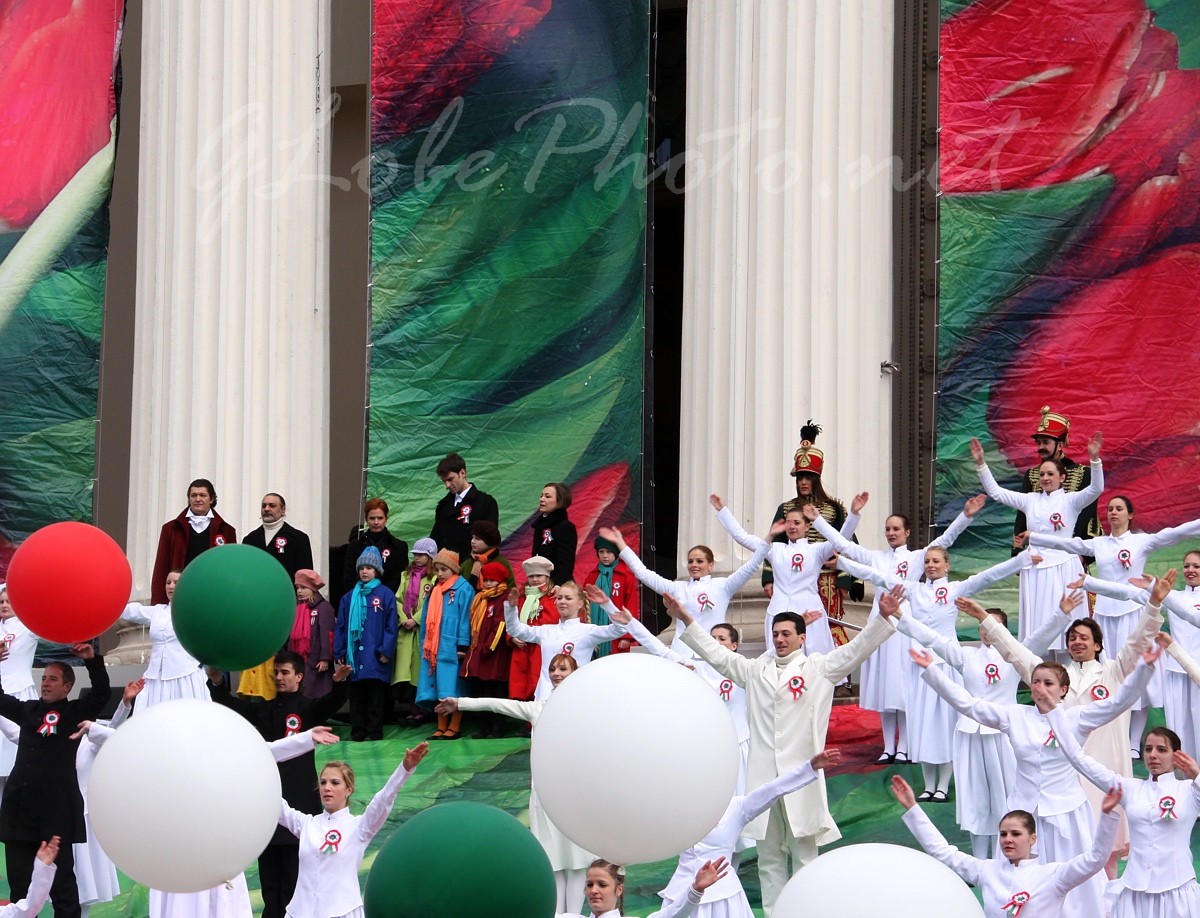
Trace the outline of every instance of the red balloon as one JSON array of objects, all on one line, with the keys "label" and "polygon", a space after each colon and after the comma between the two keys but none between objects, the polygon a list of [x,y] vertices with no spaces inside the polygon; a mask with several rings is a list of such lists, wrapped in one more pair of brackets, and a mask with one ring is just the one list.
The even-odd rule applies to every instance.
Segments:
[{"label": "red balloon", "polygon": [[132,572],[123,551],[110,536],[93,526],[78,522],[61,522],[40,529],[22,543],[13,556],[7,574],[7,591],[16,616],[35,634],[49,641],[60,643],[75,643],[89,640],[103,633],[117,620],[129,600],[132,584]]}]

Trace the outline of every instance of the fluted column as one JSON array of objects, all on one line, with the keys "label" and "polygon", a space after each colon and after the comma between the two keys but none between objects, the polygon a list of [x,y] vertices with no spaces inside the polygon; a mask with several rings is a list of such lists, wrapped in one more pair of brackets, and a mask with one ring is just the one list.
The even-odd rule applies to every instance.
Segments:
[{"label": "fluted column", "polygon": [[862,527],[874,541],[890,503],[890,383],[879,367],[891,354],[892,3],[888,0],[690,0],[688,16],[687,144],[679,552],[700,541],[714,546],[721,569],[741,555],[714,520],[705,496],[716,488],[750,527],[763,533],[780,501],[795,493],[789,473],[801,426],[810,416],[825,428],[818,445],[826,454],[825,489],[847,502],[860,489],[873,495]]},{"label": "fluted column", "polygon": [[328,302],[329,42],[330,0],[146,0],[143,39],[137,297],[130,501],[129,552],[138,592],[147,593],[159,526],[184,508],[187,483],[198,476],[213,480],[219,494],[218,510],[242,535],[258,525],[259,498],[270,490],[287,498],[289,522],[312,535],[315,563],[324,571],[328,436]]}]

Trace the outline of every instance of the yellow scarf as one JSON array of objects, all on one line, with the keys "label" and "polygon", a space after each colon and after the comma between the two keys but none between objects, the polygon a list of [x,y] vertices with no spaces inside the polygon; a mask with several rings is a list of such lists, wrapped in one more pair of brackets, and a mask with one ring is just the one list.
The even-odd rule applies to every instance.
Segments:
[{"label": "yellow scarf", "polygon": [[[482,589],[476,593],[470,611],[470,622],[472,647],[476,646],[481,626],[486,613],[489,600],[507,591],[507,583],[500,583],[495,587],[488,589]],[[492,649],[497,645],[493,644]]]}]

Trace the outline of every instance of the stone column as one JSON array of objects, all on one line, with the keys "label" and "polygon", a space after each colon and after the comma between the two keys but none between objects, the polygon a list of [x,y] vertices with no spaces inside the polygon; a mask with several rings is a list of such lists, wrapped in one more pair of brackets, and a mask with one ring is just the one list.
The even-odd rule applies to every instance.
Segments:
[{"label": "stone column", "polygon": [[328,226],[330,0],[256,0],[252,3],[211,0],[146,0],[143,36],[137,296],[130,500],[129,551],[138,595],[147,595],[160,525],[184,509],[187,483],[197,477],[212,479],[219,494],[218,511],[243,534],[257,526],[260,497],[267,491],[281,492],[288,502],[288,521],[311,535],[316,565],[326,574],[328,383]]},{"label": "stone column", "polygon": [[810,416],[824,427],[825,489],[849,505],[853,492],[870,490],[872,498],[862,526],[869,544],[876,542],[890,501],[890,383],[880,364],[891,357],[892,4],[883,0],[690,0],[688,22],[687,166],[676,183],[686,182],[685,256],[679,542],[681,558],[689,545],[708,542],[718,554],[718,568],[729,570],[743,555],[716,523],[706,498],[714,490],[721,492],[747,527],[764,534],[778,502],[796,493],[789,473],[801,426]]}]

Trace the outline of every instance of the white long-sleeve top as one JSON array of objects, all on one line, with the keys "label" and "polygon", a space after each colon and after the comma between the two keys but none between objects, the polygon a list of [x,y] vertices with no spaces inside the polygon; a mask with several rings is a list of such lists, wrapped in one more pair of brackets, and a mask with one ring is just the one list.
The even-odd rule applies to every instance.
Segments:
[{"label": "white long-sleeve top", "polygon": [[570,654],[581,667],[591,661],[595,649],[599,644],[622,637],[628,633],[625,626],[615,621],[603,626],[586,623],[577,618],[563,620],[557,623],[531,626],[520,621],[517,608],[506,602],[505,607],[506,626],[511,637],[524,642],[538,644],[542,649],[541,670],[535,692],[535,700],[545,700],[549,697],[553,687],[549,679],[549,665],[554,654]]},{"label": "white long-sleeve top", "polygon": [[[1107,535],[1089,539],[1074,538],[1069,532],[1054,534],[1031,532],[1030,545],[1069,552],[1073,554],[1094,557],[1096,564],[1096,575],[1103,580],[1123,583],[1132,577],[1142,576],[1149,555],[1158,548],[1170,546],[1191,537],[1200,536],[1200,519],[1175,527],[1171,527],[1152,533],[1127,531],[1119,536]],[[1105,594],[1097,594],[1095,613],[1112,616],[1136,612],[1140,606],[1134,601],[1121,599]]]},{"label": "white long-sleeve top", "polygon": [[9,651],[7,659],[0,661],[0,676],[6,693],[19,696],[20,692],[35,687],[32,669],[38,638],[16,616],[0,622],[0,639],[8,643]]},{"label": "white long-sleeve top", "polygon": [[[1090,462],[1091,479],[1087,488],[1077,492],[1068,492],[1062,488],[1048,494],[1041,491],[1025,493],[1000,488],[987,464],[976,466],[980,480],[986,492],[992,499],[1025,513],[1029,533],[1069,536],[1073,532],[1079,514],[1102,494],[1104,486],[1103,463],[1098,459]],[[1074,557],[1070,552],[1047,547],[1042,553],[1043,560],[1039,566],[1046,568],[1058,566]]]},{"label": "white long-sleeve top", "polygon": [[[714,577],[709,575],[693,580],[668,580],[646,567],[634,551],[627,547],[620,553],[620,557],[639,580],[660,595],[670,594],[676,598],[705,631],[725,621],[730,600],[746,584],[762,565],[769,545],[760,539],[761,545],[753,549],[754,554],[729,577]],[[732,534],[734,530],[744,531],[728,508],[724,508],[717,515],[718,521]],[[676,639],[682,635],[683,625],[677,622]]]},{"label": "white long-sleeve top", "polygon": [[55,864],[46,864],[39,859],[35,858],[31,880],[27,895],[24,899],[0,907],[0,918],[35,918],[40,912],[47,901],[57,868]]},{"label": "white long-sleeve top", "polygon": [[916,619],[941,635],[950,638],[955,637],[958,611],[954,601],[959,597],[968,597],[1017,572],[1030,563],[1028,549],[999,564],[957,582],[944,577],[932,582],[913,582],[890,572],[860,564],[843,555],[839,555],[838,566],[855,577],[873,582],[878,586],[889,588],[899,585],[904,586],[911,613]]},{"label": "white long-sleeve top", "polygon": [[[804,764],[824,748],[835,686],[896,631],[887,618],[873,620],[855,639],[827,654],[805,654],[803,647],[784,657],[765,655],[751,659],[722,646],[696,621],[685,629],[682,640],[720,673],[746,689],[751,733],[746,785],[748,793]],[[796,837],[813,836],[818,845],[831,843],[841,836],[830,814],[822,775],[814,782],[783,798],[789,831]],[[760,815],[746,827],[747,837],[765,839],[767,818]]]},{"label": "white long-sleeve top", "polygon": [[[969,693],[982,700],[996,705],[1015,704],[1017,691],[1020,681],[1013,666],[1003,659],[994,646],[965,647],[954,637],[945,637],[917,620],[911,615],[903,615],[897,623],[897,630],[934,652],[952,667],[962,674],[964,686]],[[1000,732],[994,728],[982,725],[961,713],[956,725],[957,732],[973,734],[995,734]]]},{"label": "white long-sleeve top", "polygon": [[[663,909],[652,913],[648,918],[689,918],[694,912],[701,901],[701,895],[692,886],[688,891],[686,896],[669,904],[665,904]],[[625,918],[620,910],[611,910],[598,914],[589,912],[589,918]],[[556,918],[582,918],[582,915],[561,913]]]},{"label": "white long-sleeve top", "polygon": [[631,619],[628,627],[629,635],[651,654],[673,662],[692,667],[694,672],[717,692],[733,720],[740,743],[749,739],[750,734],[745,690],[727,677],[719,673],[703,660],[681,654],[664,644],[637,619]]},{"label": "white long-sleeve top", "polygon": [[[1182,590],[1172,591],[1164,598],[1162,606],[1171,614],[1171,635],[1176,643],[1180,643],[1189,654],[1195,655],[1200,652],[1200,591],[1186,585]],[[1143,605],[1149,602],[1150,592],[1123,582],[1115,582],[1090,576],[1085,578],[1084,589],[1101,597]],[[1185,672],[1173,655],[1167,662],[1168,671]]]},{"label": "white long-sleeve top", "polygon": [[401,763],[381,790],[372,797],[363,815],[355,817],[347,806],[333,813],[324,812],[314,815],[300,812],[281,800],[279,823],[299,838],[299,871],[295,894],[286,909],[286,914],[295,918],[329,918],[345,915],[363,906],[358,875],[366,848],[385,823],[401,787],[412,774]]},{"label": "white long-sleeve top", "polygon": [[[1010,738],[1017,761],[1017,773],[1008,801],[1009,809],[1022,809],[1043,817],[1067,813],[1086,802],[1077,773],[1061,752],[1056,735],[1051,729],[1046,717],[1036,707],[1016,704],[996,705],[974,698],[936,667],[931,665],[921,676],[955,709],[982,724],[1002,732]],[[1141,660],[1133,676],[1122,684],[1119,690],[1107,699],[1084,706],[1064,709],[1064,721],[1074,732],[1078,742],[1083,742],[1093,731],[1107,723],[1132,706],[1148,683],[1153,670]]]},{"label": "white long-sleeve top", "polygon": [[[720,858],[732,859],[734,848],[746,825],[770,808],[779,799],[817,780],[817,771],[807,762],[743,796],[734,796],[717,825],[700,841],[680,854],[678,865],[667,886],[658,894],[668,903],[685,897],[698,870],[708,861]],[[702,901],[713,902],[729,898],[743,891],[735,870],[730,870],[728,874],[704,892]]]},{"label": "white long-sleeve top", "polygon": [[1200,814],[1200,780],[1180,780],[1173,773],[1150,779],[1139,779],[1117,774],[1082,750],[1068,730],[1058,727],[1062,719],[1057,708],[1049,717],[1051,725],[1062,738],[1061,745],[1064,756],[1089,782],[1106,792],[1119,784],[1122,788],[1121,804],[1124,809],[1130,831],[1130,851],[1126,867],[1121,879],[1122,885],[1131,890],[1158,893],[1176,888],[1196,878],[1190,845],[1191,832]]},{"label": "white long-sleeve top", "polygon": [[144,678],[162,680],[173,679],[191,675],[200,667],[200,663],[184,648],[177,638],[173,624],[170,604],[148,606],[131,601],[119,617],[124,620],[148,626],[151,645],[150,658]]},{"label": "white long-sleeve top", "polygon": [[981,891],[986,918],[1061,918],[1064,898],[1069,891],[1085,882],[1102,868],[1111,852],[1119,821],[1114,813],[1107,813],[1101,818],[1090,850],[1065,862],[1041,863],[1034,857],[1014,865],[1007,858],[979,859],[964,853],[950,845],[919,806],[912,806],[904,815],[904,821],[923,849]]}]

